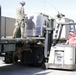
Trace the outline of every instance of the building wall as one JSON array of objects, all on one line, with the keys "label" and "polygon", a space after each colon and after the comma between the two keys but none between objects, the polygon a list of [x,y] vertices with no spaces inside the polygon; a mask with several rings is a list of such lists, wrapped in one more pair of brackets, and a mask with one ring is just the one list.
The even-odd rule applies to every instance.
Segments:
[{"label": "building wall", "polygon": [[14,18],[6,17],[2,16],[1,19],[1,36],[6,36],[4,35],[8,36],[12,36],[14,28],[15,19]]}]

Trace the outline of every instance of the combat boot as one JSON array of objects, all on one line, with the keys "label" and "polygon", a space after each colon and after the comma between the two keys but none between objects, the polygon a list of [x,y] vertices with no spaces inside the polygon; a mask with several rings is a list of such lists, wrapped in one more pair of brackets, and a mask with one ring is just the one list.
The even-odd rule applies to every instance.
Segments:
[{"label": "combat boot", "polygon": [[21,38],[25,38],[24,35],[21,35]]}]

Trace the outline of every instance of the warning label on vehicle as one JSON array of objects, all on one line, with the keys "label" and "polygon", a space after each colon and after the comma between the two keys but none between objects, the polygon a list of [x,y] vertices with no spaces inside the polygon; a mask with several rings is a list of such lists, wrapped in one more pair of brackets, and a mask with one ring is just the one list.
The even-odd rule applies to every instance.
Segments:
[{"label": "warning label on vehicle", "polygon": [[62,50],[55,50],[55,64],[63,64],[64,51]]}]

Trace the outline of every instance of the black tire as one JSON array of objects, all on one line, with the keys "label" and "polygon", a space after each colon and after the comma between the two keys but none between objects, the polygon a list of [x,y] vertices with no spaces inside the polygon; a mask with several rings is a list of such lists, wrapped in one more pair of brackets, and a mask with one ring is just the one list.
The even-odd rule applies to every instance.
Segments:
[{"label": "black tire", "polygon": [[18,58],[17,55],[14,55],[14,61],[15,63],[18,62]]},{"label": "black tire", "polygon": [[44,62],[44,51],[43,50],[45,49],[41,48],[36,48],[34,54],[34,66],[38,67],[42,66],[42,65]]},{"label": "black tire", "polygon": [[13,63],[13,52],[7,52],[6,51],[5,56],[4,62],[8,64],[11,63]]},{"label": "black tire", "polygon": [[44,69],[48,69],[48,63],[43,63],[42,68]]}]

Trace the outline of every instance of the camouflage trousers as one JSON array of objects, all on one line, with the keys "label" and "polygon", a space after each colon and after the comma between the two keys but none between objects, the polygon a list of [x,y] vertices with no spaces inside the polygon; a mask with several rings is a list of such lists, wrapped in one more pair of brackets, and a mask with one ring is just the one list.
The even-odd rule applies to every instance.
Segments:
[{"label": "camouflage trousers", "polygon": [[20,27],[21,33],[21,37],[23,38],[24,37],[25,25],[25,21],[23,20],[19,20],[17,19],[15,23],[15,27],[13,33],[13,37],[16,37],[16,35]]}]

